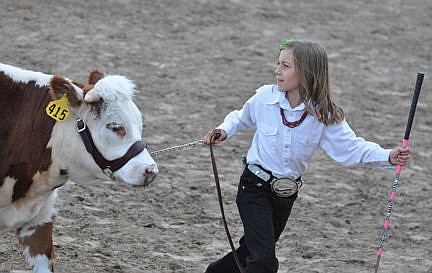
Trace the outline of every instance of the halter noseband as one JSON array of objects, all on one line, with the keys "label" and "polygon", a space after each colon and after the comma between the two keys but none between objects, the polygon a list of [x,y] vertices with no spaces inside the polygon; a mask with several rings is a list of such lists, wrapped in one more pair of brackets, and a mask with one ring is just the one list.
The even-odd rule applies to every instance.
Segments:
[{"label": "halter noseband", "polygon": [[105,175],[112,179],[115,179],[114,172],[124,166],[129,160],[137,155],[143,151],[147,146],[141,139],[133,143],[126,153],[122,157],[112,160],[107,160],[99,151],[95,145],[90,132],[84,121],[80,117],[77,120],[77,126],[78,130],[86,148],[87,152],[91,154],[96,163],[101,169]]}]

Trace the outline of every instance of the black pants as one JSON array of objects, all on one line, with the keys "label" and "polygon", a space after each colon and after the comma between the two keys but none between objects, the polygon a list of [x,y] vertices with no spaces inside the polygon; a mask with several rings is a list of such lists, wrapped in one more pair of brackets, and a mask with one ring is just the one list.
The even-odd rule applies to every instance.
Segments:
[{"label": "black pants", "polygon": [[[284,229],[288,219],[297,194],[290,197],[277,197],[271,190],[270,185],[257,177],[245,168],[240,180],[236,201],[243,224],[244,230],[244,235],[240,240],[240,246],[236,251],[243,266],[246,266],[246,273],[270,273],[277,272],[279,264],[275,254],[275,244]],[[231,252],[222,258],[210,264],[205,273],[239,273],[233,254]]]}]

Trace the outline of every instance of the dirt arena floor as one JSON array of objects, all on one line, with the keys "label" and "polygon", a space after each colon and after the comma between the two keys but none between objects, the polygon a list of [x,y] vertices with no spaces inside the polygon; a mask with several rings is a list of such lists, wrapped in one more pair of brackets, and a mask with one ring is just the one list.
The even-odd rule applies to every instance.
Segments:
[{"label": "dirt arena floor", "polygon": [[[432,163],[432,86],[432,1],[372,0],[347,1],[210,0],[72,0],[2,0],[0,4],[0,62],[38,71],[61,74],[71,79],[85,82],[89,70],[97,66],[109,74],[125,75],[136,83],[139,91],[135,99],[144,116],[144,138],[152,151],[200,139],[206,132],[219,124],[227,113],[238,108],[262,85],[274,82],[273,70],[277,59],[277,47],[280,41],[293,35],[322,43],[329,55],[331,85],[337,102],[344,107],[348,121],[358,135],[390,149],[402,142],[417,71],[426,73],[409,144],[414,151],[409,166],[403,169],[390,223],[390,232],[380,264],[380,273],[432,273]],[[212,177],[208,147],[199,145],[188,149],[154,156],[161,173],[150,188],[136,188],[115,182],[83,186],[72,182],[60,189],[54,239],[57,254],[56,273],[74,273],[203,272],[208,264],[230,250],[221,221],[215,186]],[[319,150],[304,176],[305,183],[286,228],[277,246],[281,273],[360,273],[373,272],[395,170],[366,167],[343,167]],[[236,189],[242,166],[240,158],[248,149],[252,132],[242,132],[215,149],[228,223],[236,244],[243,231],[235,203]],[[13,233],[0,234],[0,272],[16,272],[27,268]]]}]

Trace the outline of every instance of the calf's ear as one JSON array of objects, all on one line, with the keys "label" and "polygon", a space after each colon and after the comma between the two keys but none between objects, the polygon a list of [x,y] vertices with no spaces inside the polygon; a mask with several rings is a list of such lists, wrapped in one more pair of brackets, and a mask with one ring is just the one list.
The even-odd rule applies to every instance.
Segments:
[{"label": "calf's ear", "polygon": [[72,83],[82,89],[86,86],[85,85],[81,83],[76,81],[72,81]]},{"label": "calf's ear", "polygon": [[83,91],[81,90],[79,86],[75,85],[75,87],[72,83],[61,76],[56,75],[54,76],[53,76],[50,82],[50,94],[51,96],[54,100],[59,99],[65,94],[66,94],[71,107],[76,107],[80,105],[82,101],[82,95]]},{"label": "calf's ear", "polygon": [[100,79],[104,78],[105,76],[103,72],[97,69],[92,69],[94,70],[90,71],[88,79],[88,83],[89,85],[93,85],[97,83]]}]

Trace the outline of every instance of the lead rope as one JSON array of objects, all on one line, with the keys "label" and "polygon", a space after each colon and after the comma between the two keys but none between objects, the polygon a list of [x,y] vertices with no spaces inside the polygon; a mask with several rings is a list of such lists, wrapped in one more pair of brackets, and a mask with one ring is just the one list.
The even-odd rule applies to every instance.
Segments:
[{"label": "lead rope", "polygon": [[[212,144],[209,145],[213,172],[216,186],[218,197],[219,204],[222,217],[222,219],[225,230],[231,249],[236,263],[238,268],[241,273],[246,273],[245,269],[241,263],[234,246],[228,227],[225,216],[223,205],[222,197],[219,179],[217,168],[213,151]],[[211,143],[214,137],[215,139],[215,136],[214,135],[211,141]]]},{"label": "lead rope", "polygon": [[167,152],[175,151],[180,150],[197,145],[202,144],[203,144],[203,140],[195,140],[189,143],[179,145],[170,147],[163,149],[155,151],[154,151],[150,153],[152,156]]},{"label": "lead rope", "polygon": [[[217,168],[213,151],[212,145],[209,145],[210,151],[211,160],[213,171],[217,192],[220,209],[223,223],[224,227],[231,249],[238,268],[241,273],[246,273],[246,272],[241,263],[234,246],[228,227],[224,211],[222,197],[220,183]],[[150,153],[152,156],[167,152],[176,151],[180,150],[197,145],[203,144],[203,140],[196,140],[189,143],[178,145],[155,151]],[[216,137],[218,135],[214,135],[212,139]]]}]

